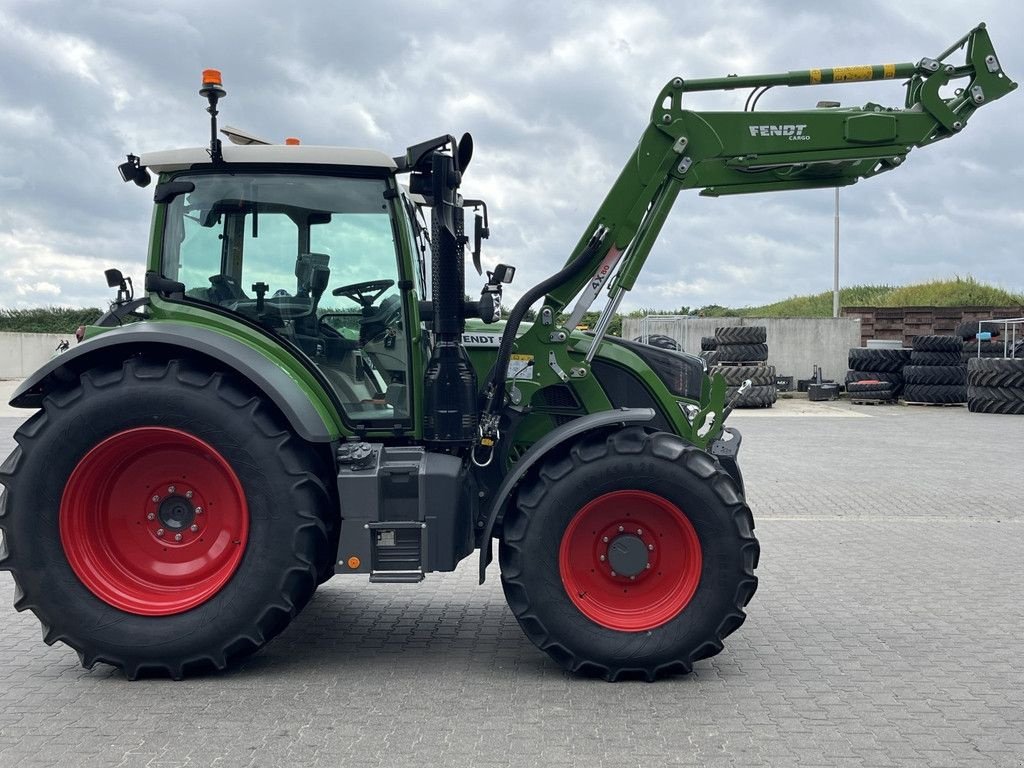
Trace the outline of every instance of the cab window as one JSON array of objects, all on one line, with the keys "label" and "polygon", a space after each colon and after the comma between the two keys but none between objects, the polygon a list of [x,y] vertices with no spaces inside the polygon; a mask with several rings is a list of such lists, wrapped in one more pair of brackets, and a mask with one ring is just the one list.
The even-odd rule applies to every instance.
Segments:
[{"label": "cab window", "polygon": [[211,304],[249,319],[292,341],[314,360],[332,384],[350,420],[358,423],[409,420],[408,337],[399,291],[398,252],[383,180],[279,173],[214,173],[179,174],[174,181],[191,183],[195,188],[174,198],[168,205],[162,245],[162,274],[183,283],[188,300]]}]

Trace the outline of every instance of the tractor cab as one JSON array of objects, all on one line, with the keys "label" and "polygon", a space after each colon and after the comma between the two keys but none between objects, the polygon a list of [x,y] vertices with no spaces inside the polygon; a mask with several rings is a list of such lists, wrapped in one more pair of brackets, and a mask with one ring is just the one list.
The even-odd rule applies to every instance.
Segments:
[{"label": "tractor cab", "polygon": [[356,422],[401,421],[409,418],[410,319],[400,286],[419,275],[403,258],[403,241],[408,239],[405,208],[396,199],[392,159],[380,153],[325,147],[251,145],[224,147],[222,164],[212,163],[205,148],[153,153],[141,159],[145,166],[161,175],[154,198],[164,206],[155,237],[155,270],[162,278],[178,284],[168,298],[231,315],[257,325],[298,348],[315,363],[334,389],[347,417]]},{"label": "tractor cab", "polygon": [[[297,138],[275,145],[232,127],[222,129],[232,143],[222,146],[217,125],[217,104],[226,94],[217,71],[207,70],[200,93],[208,99],[212,133],[209,146],[130,156],[119,168],[123,179],[145,187],[157,173],[154,200],[157,205],[146,286],[158,305],[180,319],[182,304],[229,316],[274,337],[314,365],[330,389],[341,417],[355,429],[402,432],[418,428],[412,406],[422,367],[432,345],[420,322],[427,321],[436,332],[463,315],[497,319],[502,283],[510,281],[513,270],[507,266],[489,280],[478,303],[464,302],[461,252],[468,239],[462,234],[463,206],[477,211],[473,262],[480,273],[480,239],[488,236],[486,204],[480,200],[463,200],[454,191],[472,152],[472,140],[441,137],[413,146],[399,159],[371,150],[302,145]],[[424,209],[443,208],[442,225],[449,233],[446,251],[459,251],[458,264],[444,265],[447,278],[434,287],[432,301],[426,301],[426,250],[435,236],[416,220]],[[453,165],[449,176],[432,168],[438,154]],[[462,406],[470,407],[476,398],[475,388],[464,393]],[[409,189],[397,185],[398,174],[409,173]],[[442,333],[441,343],[458,339],[461,333]]]}]

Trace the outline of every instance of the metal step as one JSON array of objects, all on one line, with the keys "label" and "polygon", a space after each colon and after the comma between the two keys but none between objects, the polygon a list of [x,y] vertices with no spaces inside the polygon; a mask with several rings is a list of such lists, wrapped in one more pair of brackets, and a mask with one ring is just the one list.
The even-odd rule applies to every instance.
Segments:
[{"label": "metal step", "polygon": [[374,583],[417,583],[423,580],[424,576],[423,566],[426,549],[426,524],[418,521],[397,521],[393,520],[376,522],[367,524],[371,539],[371,568],[370,581]]},{"label": "metal step", "polygon": [[425,576],[422,570],[418,571],[372,571],[368,579],[372,583],[418,583],[424,580]]}]

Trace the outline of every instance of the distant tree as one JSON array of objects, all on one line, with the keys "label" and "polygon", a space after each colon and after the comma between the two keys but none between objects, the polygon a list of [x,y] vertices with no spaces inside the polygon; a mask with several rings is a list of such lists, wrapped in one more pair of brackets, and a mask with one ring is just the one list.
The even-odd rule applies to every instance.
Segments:
[{"label": "distant tree", "polygon": [[72,334],[79,326],[94,323],[103,312],[99,308],[42,307],[26,309],[0,309],[0,332]]}]

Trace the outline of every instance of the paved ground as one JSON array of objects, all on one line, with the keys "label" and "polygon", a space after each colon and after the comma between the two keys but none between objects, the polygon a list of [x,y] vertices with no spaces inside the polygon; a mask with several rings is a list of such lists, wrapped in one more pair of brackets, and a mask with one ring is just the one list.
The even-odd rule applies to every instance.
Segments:
[{"label": "paved ground", "polygon": [[[441,764],[483,766],[1024,766],[1024,545],[1024,418],[968,414],[965,409],[789,404],[765,412],[736,413],[745,438],[741,455],[762,544],[761,584],[744,625],[717,658],[700,663],[693,675],[659,682],[611,684],[566,676],[525,640],[505,606],[496,578],[476,588],[472,562],[448,576],[432,576],[421,586],[371,586],[355,578],[333,579],[282,637],[230,674],[183,682],[128,682],[107,667],[83,672],[69,648],[42,645],[34,616],[13,612],[11,577],[0,573],[0,765],[137,766],[432,766]],[[7,454],[17,420],[0,416],[0,453]]]}]

